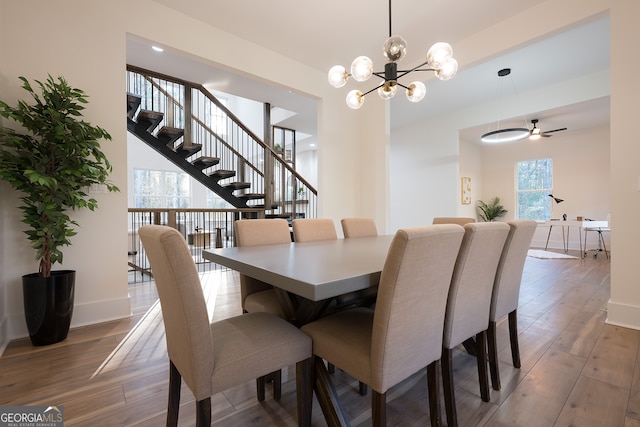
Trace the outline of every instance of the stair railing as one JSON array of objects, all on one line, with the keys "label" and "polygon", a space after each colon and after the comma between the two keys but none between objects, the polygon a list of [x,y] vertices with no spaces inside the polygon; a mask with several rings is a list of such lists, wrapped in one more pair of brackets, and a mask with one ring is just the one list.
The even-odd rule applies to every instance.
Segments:
[{"label": "stair railing", "polygon": [[[191,144],[201,145],[201,150],[191,157],[205,156],[219,158],[220,162],[216,166],[202,172],[207,173],[217,169],[235,171],[237,175],[232,179],[248,184],[250,188],[237,190],[237,195],[248,200],[247,207],[264,207],[266,215],[289,217],[315,217],[317,210],[317,190],[301,176],[276,152],[242,123],[225,105],[201,85],[184,81],[133,66],[127,66],[127,91],[141,96],[142,100],[140,108],[164,113],[163,122],[157,127],[166,126],[184,129],[184,136],[174,144],[184,143],[185,147]],[[272,166],[274,173],[272,177],[265,180],[265,176],[270,177],[270,173],[264,174],[268,164]]]}]

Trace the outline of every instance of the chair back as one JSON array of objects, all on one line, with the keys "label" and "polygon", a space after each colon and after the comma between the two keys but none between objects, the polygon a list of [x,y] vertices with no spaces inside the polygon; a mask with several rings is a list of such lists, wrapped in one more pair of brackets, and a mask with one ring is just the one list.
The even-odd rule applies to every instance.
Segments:
[{"label": "chair back", "polygon": [[494,283],[493,292],[491,303],[490,320],[496,321],[518,308],[519,293],[524,266],[529,248],[537,226],[536,220],[515,220],[506,222],[510,228],[509,234],[505,243],[498,266]]},{"label": "chair back", "polygon": [[332,219],[324,218],[307,218],[305,219],[294,219],[292,222],[294,241],[297,242],[305,242],[337,239],[337,233]]},{"label": "chair back", "polygon": [[234,223],[236,246],[241,247],[266,245],[291,243],[291,238],[288,223],[285,219],[253,219],[249,220],[239,220]]},{"label": "chair back", "polygon": [[465,232],[453,273],[447,302],[443,340],[443,348],[451,349],[465,340],[488,328],[491,297],[498,264],[509,230],[509,226],[502,222],[483,222],[479,223],[469,223],[464,226]]},{"label": "chair back", "polygon": [[[291,236],[288,223],[285,219],[252,219],[250,220],[239,220],[234,223],[236,246],[243,247],[291,243]],[[241,307],[247,311],[246,300],[249,295],[274,288],[271,285],[254,278],[241,274],[240,275]]]},{"label": "chair back", "polygon": [[373,323],[371,351],[371,387],[377,390],[386,390],[441,357],[441,349],[443,326],[447,295],[456,258],[464,232],[463,228],[457,225],[430,225],[398,230],[393,239],[381,275]]},{"label": "chair back", "polygon": [[213,348],[209,317],[198,272],[184,237],[174,228],[158,225],[147,225],[139,228],[139,235],[150,264],[160,300],[166,337],[168,355],[195,396],[210,395],[212,373],[214,366]]},{"label": "chair back", "polygon": [[432,224],[457,224],[463,226],[468,223],[472,223],[476,222],[475,218],[467,217],[434,217]]},{"label": "chair back", "polygon": [[377,236],[378,234],[375,222],[370,218],[343,218],[341,221],[342,230],[345,238],[358,237],[364,237]]}]

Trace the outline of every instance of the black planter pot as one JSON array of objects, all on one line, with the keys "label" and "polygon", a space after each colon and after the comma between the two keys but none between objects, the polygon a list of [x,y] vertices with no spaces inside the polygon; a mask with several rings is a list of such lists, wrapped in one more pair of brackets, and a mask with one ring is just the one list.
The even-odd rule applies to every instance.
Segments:
[{"label": "black planter pot", "polygon": [[52,344],[62,341],[67,337],[73,312],[74,296],[75,270],[52,271],[50,277],[41,277],[36,273],[22,276],[25,317],[31,341],[34,346],[39,346]]}]

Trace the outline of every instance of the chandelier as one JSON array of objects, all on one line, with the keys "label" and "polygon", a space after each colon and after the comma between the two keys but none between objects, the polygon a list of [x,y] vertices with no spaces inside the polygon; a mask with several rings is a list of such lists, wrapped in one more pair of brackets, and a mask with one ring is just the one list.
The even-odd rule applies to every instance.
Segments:
[{"label": "chandelier", "polygon": [[438,79],[445,81],[454,77],[458,68],[458,63],[453,57],[452,47],[447,43],[439,42],[434,44],[427,53],[426,61],[408,70],[398,70],[398,62],[405,57],[407,50],[407,43],[401,36],[392,36],[391,25],[391,0],[389,0],[389,37],[383,45],[383,52],[388,61],[385,65],[384,71],[374,72],[372,60],[365,56],[359,56],[352,63],[349,72],[341,65],[334,66],[329,70],[328,77],[329,83],[336,88],[344,87],[350,77],[359,82],[367,81],[373,74],[383,80],[379,85],[364,93],[356,89],[352,90],[347,94],[346,101],[348,106],[353,109],[359,109],[362,105],[367,94],[377,90],[379,96],[383,99],[390,99],[395,95],[399,86],[405,89],[408,100],[412,102],[420,102],[426,94],[426,85],[421,81],[415,81],[408,85],[400,84],[398,80],[406,75],[415,71],[433,71]]}]

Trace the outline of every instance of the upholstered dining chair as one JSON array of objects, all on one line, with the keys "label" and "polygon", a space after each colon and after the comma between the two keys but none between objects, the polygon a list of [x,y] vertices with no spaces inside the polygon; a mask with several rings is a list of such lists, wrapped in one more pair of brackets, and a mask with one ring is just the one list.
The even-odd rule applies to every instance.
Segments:
[{"label": "upholstered dining chair", "polygon": [[476,222],[475,218],[469,217],[434,217],[432,223],[433,224],[457,224],[463,226],[468,223]]},{"label": "upholstered dining chair", "polygon": [[503,222],[485,222],[481,223],[469,223],[464,226],[465,234],[455,264],[447,301],[442,346],[442,365],[444,397],[448,427],[458,426],[453,379],[453,349],[468,339],[474,337],[481,397],[483,401],[490,401],[487,368],[486,343],[486,332],[488,327],[491,298],[497,267],[510,227]]},{"label": "upholstered dining chair", "polygon": [[295,219],[292,221],[293,235],[294,242],[304,242],[337,239],[337,234],[333,220],[326,218],[305,218],[303,219]]},{"label": "upholstered dining chair", "polygon": [[302,330],[312,337],[314,355],[333,364],[355,378],[369,385],[372,390],[372,419],[374,427],[386,426],[386,394],[389,389],[425,367],[427,372],[431,426],[439,425],[440,419],[438,391],[439,386],[438,363],[441,356],[442,335],[446,301],[456,258],[464,232],[459,225],[430,225],[398,230],[392,240],[382,272],[375,309],[359,307],[337,312],[303,326]]},{"label": "upholstered dining chair", "polygon": [[[236,246],[243,247],[292,243],[288,223],[285,219],[251,219],[235,221],[234,225]],[[287,320],[287,316],[275,289],[271,285],[246,275],[240,274],[241,305],[244,313],[264,312],[272,314]],[[271,373],[265,377],[259,377],[256,382],[258,401],[264,401],[266,384],[270,380],[272,381],[274,400],[281,400],[281,371]]]},{"label": "upholstered dining chair", "polygon": [[311,422],[312,388],[312,343],[310,337],[285,320],[267,313],[251,313],[237,316],[210,324],[203,292],[197,270],[186,243],[181,234],[170,226],[148,225],[140,228],[139,233],[144,249],[149,260],[160,301],[165,329],[168,356],[170,361],[169,396],[167,426],[177,426],[181,384],[183,378],[196,399],[196,425],[201,426],[211,426],[211,396],[228,388],[296,363],[296,379],[299,426],[309,426]]},{"label": "upholstered dining chair", "polygon": [[345,238],[359,237],[363,237],[378,236],[377,226],[372,218],[342,218],[341,221],[341,225],[343,232]]},{"label": "upholstered dining chair", "polygon": [[521,281],[528,250],[537,226],[536,220],[513,220],[507,222],[510,228],[509,234],[505,243],[498,266],[495,278],[491,302],[488,335],[488,352],[492,386],[496,390],[500,390],[501,386],[500,381],[496,332],[497,322],[507,315],[513,366],[519,369],[521,365],[518,339],[517,318],[517,311]]}]

